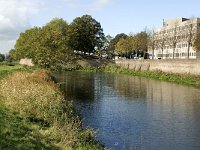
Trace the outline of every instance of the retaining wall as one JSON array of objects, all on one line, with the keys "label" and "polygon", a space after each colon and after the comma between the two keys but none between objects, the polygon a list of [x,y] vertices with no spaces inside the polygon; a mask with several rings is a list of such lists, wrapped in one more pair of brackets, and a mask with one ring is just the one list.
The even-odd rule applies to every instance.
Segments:
[{"label": "retaining wall", "polygon": [[19,64],[24,65],[30,66],[34,66],[33,61],[32,63],[32,59],[24,58],[25,59],[21,59],[19,63]]},{"label": "retaining wall", "polygon": [[177,73],[184,74],[186,73],[194,75],[200,75],[200,60],[196,59],[198,60],[117,60],[115,61],[116,65],[126,68],[132,69],[136,71],[158,71],[158,70],[169,73]]}]

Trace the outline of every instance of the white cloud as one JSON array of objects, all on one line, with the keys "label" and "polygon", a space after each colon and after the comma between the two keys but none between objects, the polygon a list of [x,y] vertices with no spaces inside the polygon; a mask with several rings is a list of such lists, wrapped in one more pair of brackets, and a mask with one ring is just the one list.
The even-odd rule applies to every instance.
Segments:
[{"label": "white cloud", "polygon": [[38,12],[39,4],[40,4],[38,0],[31,1],[25,0],[0,0],[0,41],[1,45],[0,49],[4,49],[8,48],[13,47],[13,40],[14,42],[19,35],[19,34],[31,26],[29,20],[32,14],[34,14]]},{"label": "white cloud", "polygon": [[38,11],[37,8],[37,3],[33,2],[35,3],[25,0],[0,0],[0,7],[1,5],[0,14],[0,40],[12,40],[16,39],[16,38],[21,31],[23,31],[29,27],[30,27],[29,18],[30,15],[35,13]]}]

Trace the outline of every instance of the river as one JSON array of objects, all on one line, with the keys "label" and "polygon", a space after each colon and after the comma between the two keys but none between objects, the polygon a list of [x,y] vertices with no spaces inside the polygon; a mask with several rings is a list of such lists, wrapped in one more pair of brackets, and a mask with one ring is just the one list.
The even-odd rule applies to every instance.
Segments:
[{"label": "river", "polygon": [[83,126],[89,126],[93,128],[97,131],[96,138],[108,148],[122,150],[120,149],[149,150],[196,150],[200,149],[200,89],[189,86],[185,86],[151,79],[121,75],[101,73],[69,72],[55,74],[57,82],[60,82],[62,90],[64,91],[66,99],[72,100],[83,118]]}]

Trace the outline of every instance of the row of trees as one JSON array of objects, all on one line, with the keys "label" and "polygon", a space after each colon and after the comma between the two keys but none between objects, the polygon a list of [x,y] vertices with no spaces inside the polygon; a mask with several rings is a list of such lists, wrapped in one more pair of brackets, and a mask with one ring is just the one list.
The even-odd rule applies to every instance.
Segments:
[{"label": "row of trees", "polygon": [[19,59],[27,57],[32,59],[33,62],[38,65],[45,68],[58,67],[65,65],[70,62],[74,59],[74,50],[81,51],[85,53],[88,52],[94,52],[95,48],[96,47],[100,48],[104,46],[103,42],[105,38],[103,31],[99,22],[94,19],[89,15],[82,15],[84,16],[75,18],[71,24],[68,23],[62,19],[54,19],[42,27],[36,27],[26,30],[23,34],[22,32],[16,42],[15,49],[12,53],[12,55],[15,59]]},{"label": "row of trees", "polygon": [[108,50],[114,54],[119,54],[117,55],[123,56],[127,58],[132,58],[136,53],[138,57],[140,54],[143,57],[146,52],[147,52],[148,38],[148,34],[145,32],[141,32],[137,34],[133,34],[127,35],[123,33],[116,35],[114,39],[112,39],[108,48]]},{"label": "row of trees", "polygon": [[[177,24],[175,24],[173,31],[169,34],[166,28],[164,27],[162,33],[161,31],[159,35],[154,32],[154,30],[150,31],[145,31],[135,34],[131,34],[127,35],[123,33],[117,35],[113,38],[110,36],[105,36],[102,29],[101,24],[89,15],[84,15],[74,19],[70,25],[62,19],[54,19],[42,27],[35,27],[27,30],[23,33],[20,34],[20,36],[16,42],[15,49],[10,52],[10,55],[16,59],[26,58],[24,57],[32,58],[33,62],[38,65],[45,68],[58,67],[65,65],[70,62],[74,59],[74,50],[83,52],[84,53],[90,53],[92,52],[101,53],[102,50],[107,52],[107,54],[111,57],[117,54],[128,58],[132,58],[135,54],[139,55],[143,57],[147,50],[148,49],[152,49],[154,57],[154,49],[161,49],[163,54],[164,47],[167,45],[173,47],[173,59],[174,57],[175,49],[177,44],[183,36]],[[194,40],[194,36],[193,31],[195,28],[191,22],[185,29],[186,33],[184,36],[187,40],[188,44],[188,57],[189,55],[190,43]],[[195,47],[200,51],[200,46],[198,47],[200,36],[199,36],[194,43]]]},{"label": "row of trees", "polygon": [[134,54],[141,55],[142,55],[143,58],[144,53],[147,52],[148,36],[146,32],[142,32],[140,33],[139,33],[135,35],[131,34],[125,38],[120,39],[116,45],[116,47],[115,48],[117,53],[123,56],[127,56],[125,57],[129,58],[133,57]]}]

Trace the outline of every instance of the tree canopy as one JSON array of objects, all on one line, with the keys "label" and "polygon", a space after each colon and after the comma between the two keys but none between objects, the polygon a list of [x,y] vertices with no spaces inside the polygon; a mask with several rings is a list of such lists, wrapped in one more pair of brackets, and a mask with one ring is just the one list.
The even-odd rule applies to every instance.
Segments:
[{"label": "tree canopy", "polygon": [[128,37],[125,33],[119,33],[121,34],[117,34],[113,39],[112,38],[108,47],[108,51],[113,54],[114,54],[115,50],[115,48],[120,39],[124,38],[122,39],[124,39]]},{"label": "tree canopy", "polygon": [[74,50],[85,52],[89,52],[89,53],[94,51],[96,46],[99,50],[102,46],[103,48],[103,41],[105,37],[104,36],[103,30],[101,27],[100,23],[94,19],[89,15],[83,15],[83,16],[75,18],[71,24],[70,23],[68,34],[69,32],[69,46]]},{"label": "tree canopy", "polygon": [[62,19],[60,19],[56,18],[51,21],[41,28],[35,27],[27,30],[23,33],[21,33],[19,38],[16,42],[15,48],[15,52],[13,54],[14,57],[19,59],[22,58],[29,57],[27,58],[32,58],[33,62],[38,65],[45,68],[52,68],[60,66],[65,64],[73,58],[73,51],[69,49],[68,42],[68,24]]},{"label": "tree canopy", "polygon": [[0,53],[0,62],[3,62],[5,59],[5,55]]},{"label": "tree canopy", "polygon": [[23,34],[22,32],[16,42],[15,46],[15,50],[12,54],[14,58],[18,59],[25,58],[34,58],[36,54],[36,50],[37,50],[41,41],[40,42],[41,37],[42,39],[41,28],[36,27],[26,30]]},{"label": "tree canopy", "polygon": [[130,35],[125,38],[123,38],[123,35],[118,41],[115,47],[115,51],[122,56],[125,56],[129,58],[133,56],[129,56],[132,55],[136,53],[138,54],[142,54],[142,55],[147,51],[148,37],[147,33],[145,32],[141,32],[135,35]]},{"label": "tree canopy", "polygon": [[52,68],[63,66],[69,62],[74,59],[74,50],[85,52],[83,53],[90,52],[94,52],[95,49],[100,50],[107,49],[109,43],[104,35],[103,30],[99,22],[97,21],[89,15],[83,15],[83,16],[75,18],[72,23],[68,26],[67,22],[62,19],[57,19],[59,18],[54,19],[42,27],[36,27],[29,29],[22,33],[20,35],[16,43],[14,52],[12,52],[12,56],[16,59],[27,58],[32,58],[33,62],[38,65],[45,68]]}]

